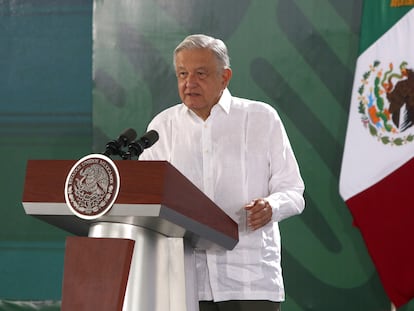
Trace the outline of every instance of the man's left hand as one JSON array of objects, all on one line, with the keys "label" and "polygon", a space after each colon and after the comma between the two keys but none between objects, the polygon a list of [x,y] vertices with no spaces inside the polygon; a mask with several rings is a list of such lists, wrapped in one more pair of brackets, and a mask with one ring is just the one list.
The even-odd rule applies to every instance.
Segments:
[{"label": "man's left hand", "polygon": [[247,213],[247,224],[250,229],[255,230],[265,225],[271,221],[272,217],[272,209],[269,203],[263,198],[253,200],[250,204],[245,205],[245,209]]}]

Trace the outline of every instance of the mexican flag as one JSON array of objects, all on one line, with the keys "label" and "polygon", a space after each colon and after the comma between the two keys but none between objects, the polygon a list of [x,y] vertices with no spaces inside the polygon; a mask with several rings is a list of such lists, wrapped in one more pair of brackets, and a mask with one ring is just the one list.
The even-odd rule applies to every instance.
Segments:
[{"label": "mexican flag", "polygon": [[385,291],[393,304],[397,307],[404,305],[414,297],[414,113],[414,15],[413,0],[364,0],[360,39],[360,53],[357,60],[340,179],[340,193],[349,208],[354,220],[354,225],[360,230],[368,251],[377,270]]}]

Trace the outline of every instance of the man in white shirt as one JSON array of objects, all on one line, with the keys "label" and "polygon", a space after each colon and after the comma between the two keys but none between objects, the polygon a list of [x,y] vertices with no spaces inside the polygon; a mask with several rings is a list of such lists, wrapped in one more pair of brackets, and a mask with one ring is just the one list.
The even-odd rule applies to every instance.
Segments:
[{"label": "man in white shirt", "polygon": [[227,88],[232,75],[227,48],[221,40],[203,35],[191,35],[184,39],[174,51],[174,64],[177,77],[179,94],[183,103],[169,108],[158,114],[150,123],[147,129],[155,129],[159,134],[159,141],[141,155],[140,160],[165,160],[170,162],[230,216],[239,226],[239,242],[232,251],[218,250],[197,251],[196,260],[200,311],[215,310],[233,310],[277,311],[285,297],[281,266],[281,248],[278,222],[293,215],[300,214],[304,208],[303,190],[304,186],[296,160],[282,122],[274,108],[264,103],[232,96]]}]

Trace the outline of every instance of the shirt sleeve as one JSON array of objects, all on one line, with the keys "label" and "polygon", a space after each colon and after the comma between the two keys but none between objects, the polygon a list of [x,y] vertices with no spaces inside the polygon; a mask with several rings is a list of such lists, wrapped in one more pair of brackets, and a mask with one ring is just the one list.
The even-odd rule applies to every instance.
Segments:
[{"label": "shirt sleeve", "polygon": [[270,170],[269,191],[270,195],[266,198],[273,209],[273,220],[278,222],[291,216],[299,214],[303,211],[305,204],[303,195],[304,191],[304,183],[301,177],[298,164],[294,154],[286,132],[281,120],[276,112],[275,119],[271,124],[271,127],[269,141],[270,141],[269,156]]}]

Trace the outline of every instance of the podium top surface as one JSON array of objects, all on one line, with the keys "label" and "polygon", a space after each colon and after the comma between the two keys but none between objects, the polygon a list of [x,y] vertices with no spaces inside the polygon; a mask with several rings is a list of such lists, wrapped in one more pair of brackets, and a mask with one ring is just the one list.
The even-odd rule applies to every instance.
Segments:
[{"label": "podium top surface", "polygon": [[91,224],[98,222],[110,222],[132,224],[156,231],[167,236],[176,237],[182,237],[190,240],[194,247],[203,248],[218,246],[228,249],[234,248],[238,241],[238,228],[236,223],[212,201],[206,196],[183,175],[167,161],[148,161],[114,160],[115,165],[118,169],[120,177],[120,188],[118,196],[109,212],[97,219],[87,220],[75,216],[66,204],[64,191],[66,178],[69,172],[77,161],[73,160],[28,160],[27,165],[25,183],[22,202],[26,213],[76,235],[87,236]]}]

